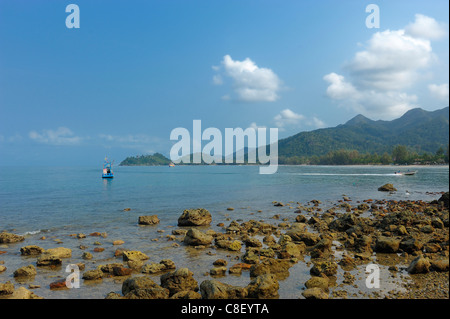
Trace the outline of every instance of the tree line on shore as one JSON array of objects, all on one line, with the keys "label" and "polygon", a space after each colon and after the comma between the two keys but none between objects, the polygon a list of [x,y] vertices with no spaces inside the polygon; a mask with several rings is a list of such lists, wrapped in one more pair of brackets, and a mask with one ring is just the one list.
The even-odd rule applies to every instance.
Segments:
[{"label": "tree line on shore", "polygon": [[[425,152],[419,153],[410,149],[404,145],[398,145],[394,147],[391,153],[385,152],[381,155],[377,153],[361,153],[356,150],[351,150],[341,149],[331,151],[324,155],[300,156],[279,156],[278,163],[284,165],[387,165],[391,164],[406,165],[419,165],[444,164],[449,163],[449,147],[447,143],[447,148],[440,147],[435,153]],[[152,155],[141,155],[133,157],[128,157],[119,164],[122,166],[150,166],[154,165],[158,166],[167,165],[172,161],[160,153],[156,153]],[[234,165],[232,164],[225,164],[223,160],[220,165]],[[203,162],[199,164],[194,165],[208,165]],[[187,163],[181,163],[181,165],[190,165]]]},{"label": "tree line on shore", "polygon": [[417,151],[411,150],[404,145],[399,145],[395,146],[391,153],[385,152],[381,155],[377,153],[361,153],[356,150],[348,150],[342,149],[331,151],[324,155],[302,156],[293,156],[287,157],[283,156],[279,156],[278,160],[279,164],[290,165],[362,165],[377,164],[384,165],[395,164],[404,165],[421,164],[425,165],[436,164],[442,164],[449,163],[449,147],[448,144],[446,150],[441,146],[434,154],[429,152],[418,153]]}]

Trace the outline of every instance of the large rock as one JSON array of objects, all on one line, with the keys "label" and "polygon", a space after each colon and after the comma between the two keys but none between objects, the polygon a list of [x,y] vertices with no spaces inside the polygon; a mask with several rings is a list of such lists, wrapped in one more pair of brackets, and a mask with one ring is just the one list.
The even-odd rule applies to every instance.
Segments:
[{"label": "large rock", "polygon": [[378,188],[378,191],[383,191],[387,192],[396,191],[398,190],[393,186],[393,184],[388,183]]},{"label": "large rock", "polygon": [[446,259],[442,259],[432,260],[430,261],[432,269],[439,272],[448,272],[449,270],[449,260],[448,258]]},{"label": "large rock", "polygon": [[305,290],[302,294],[306,299],[328,299],[328,294],[325,293],[321,288],[315,287],[314,288],[310,288]]},{"label": "large rock", "polygon": [[24,236],[14,234],[5,232],[1,232],[0,235],[0,243],[13,243],[17,242],[22,241],[25,239]]},{"label": "large rock", "polygon": [[208,210],[201,208],[197,208],[199,209],[188,209],[184,210],[183,214],[179,217],[178,222],[178,226],[199,226],[210,225],[212,218],[210,213]]},{"label": "large rock", "polygon": [[313,267],[310,270],[310,274],[314,276],[320,276],[324,275],[329,276],[334,276],[337,274],[337,270],[338,266],[335,262],[327,261],[318,261],[320,262],[315,262]]},{"label": "large rock", "polygon": [[380,236],[379,236],[376,241],[375,250],[376,252],[385,253],[395,253],[399,250],[400,244],[400,240],[392,237]]},{"label": "large rock", "polygon": [[20,248],[21,255],[26,256],[35,255],[39,255],[44,252],[44,249],[36,245],[29,245]]},{"label": "large rock", "polygon": [[130,278],[124,281],[122,285],[122,294],[125,295],[134,290],[154,288],[161,287],[155,283],[150,277],[144,276],[140,276],[142,277],[138,277]]},{"label": "large rock", "polygon": [[42,297],[38,296],[31,291],[27,289],[24,287],[19,287],[19,288],[14,290],[14,292],[10,295],[8,295],[8,299],[43,299]]},{"label": "large rock", "polygon": [[174,269],[176,268],[174,262],[168,259],[165,259],[160,261],[160,263],[154,263],[148,264],[143,267],[141,271],[143,273],[152,274],[169,270]]},{"label": "large rock", "polygon": [[158,285],[150,278],[145,276],[146,277],[138,277],[130,278],[124,281],[122,285],[122,292],[125,299],[167,299],[169,296],[169,290],[162,287]]},{"label": "large rock", "polygon": [[438,202],[443,202],[443,203],[446,208],[449,208],[449,192],[447,192],[443,194],[438,200]]},{"label": "large rock", "polygon": [[328,291],[329,283],[329,279],[326,277],[322,277],[312,276],[305,284],[306,288],[319,288],[323,290],[324,291]]},{"label": "large rock", "polygon": [[241,299],[247,297],[248,293],[246,288],[234,286],[220,282],[216,280],[206,280],[201,283],[200,288],[201,295],[203,299]]},{"label": "large rock", "polygon": [[51,255],[60,258],[70,258],[72,255],[72,250],[68,248],[60,247],[56,248],[54,248],[45,250],[44,254],[49,255]]},{"label": "large rock", "polygon": [[289,274],[289,268],[293,265],[287,260],[270,258],[266,258],[260,263],[251,266],[250,271],[250,277],[257,277],[266,274],[273,274],[278,280],[282,280],[288,278]]},{"label": "large rock", "polygon": [[264,274],[253,279],[246,288],[248,292],[248,296],[251,298],[264,299],[269,299],[278,298],[279,296],[278,294],[279,284],[274,274]]},{"label": "large rock", "polygon": [[168,289],[171,296],[178,292],[190,290],[195,291],[199,290],[197,281],[193,278],[193,273],[186,268],[181,268],[171,272],[167,273],[161,276],[160,281],[161,279],[161,286]]},{"label": "large rock", "polygon": [[149,259],[149,257],[145,254],[139,251],[124,251],[122,257],[123,255],[123,261],[141,261]]},{"label": "large rock", "polygon": [[0,296],[9,295],[13,294],[14,290],[14,285],[9,281],[5,283],[0,283]]},{"label": "large rock", "polygon": [[159,223],[160,221],[157,215],[152,215],[150,216],[139,216],[138,223],[138,224],[143,225],[154,225]]},{"label": "large rock", "polygon": [[430,261],[426,258],[421,255],[420,255],[413,260],[407,269],[407,270],[410,274],[427,273],[428,273],[431,266]]},{"label": "large rock", "polygon": [[62,260],[60,257],[50,254],[42,254],[37,260],[36,265],[39,266],[58,266],[62,264]]},{"label": "large rock", "polygon": [[404,251],[410,254],[415,252],[417,251],[421,251],[423,247],[423,244],[417,239],[413,237],[408,237],[410,238],[406,238],[400,242],[400,248]]},{"label": "large rock", "polygon": [[292,242],[288,242],[281,246],[281,247],[279,251],[278,252],[278,258],[283,259],[294,258],[292,257],[298,258],[302,256],[305,252],[306,251],[306,247],[304,243],[302,241],[300,244],[296,244]]},{"label": "large rock", "polygon": [[87,271],[84,273],[82,278],[85,280],[97,280],[103,278],[104,274],[100,269],[93,269],[95,270],[91,270]]},{"label": "large rock", "polygon": [[189,229],[183,241],[185,243],[188,245],[195,246],[205,245],[209,245],[213,242],[213,237],[204,233],[199,230],[195,229]]},{"label": "large rock", "polygon": [[33,265],[27,265],[29,266],[25,266],[18,269],[14,272],[14,277],[32,277],[36,275],[37,274],[36,269]]},{"label": "large rock", "polygon": [[158,286],[158,287],[143,289],[139,289],[133,290],[125,295],[124,298],[127,299],[168,299],[169,297],[169,290]]},{"label": "large rock", "polygon": [[236,240],[227,240],[224,239],[220,240],[216,240],[215,243],[218,248],[226,249],[232,251],[240,251],[242,246],[241,245],[240,241]]}]

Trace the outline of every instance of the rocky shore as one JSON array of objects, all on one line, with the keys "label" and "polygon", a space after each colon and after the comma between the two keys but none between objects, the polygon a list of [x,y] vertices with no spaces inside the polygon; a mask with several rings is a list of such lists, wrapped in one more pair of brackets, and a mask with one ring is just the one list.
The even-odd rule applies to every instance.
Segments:
[{"label": "rocky shore", "polygon": [[[172,250],[167,250],[167,258],[156,261],[149,254],[136,249],[122,249],[124,241],[119,238],[109,239],[106,232],[67,234],[71,239],[99,238],[89,252],[83,244],[77,244],[77,248],[59,247],[44,249],[40,243],[49,239],[41,237],[38,242],[28,245],[21,245],[25,237],[9,232],[0,232],[0,299],[42,299],[40,292],[47,289],[56,291],[67,289],[65,275],[61,277],[61,267],[74,266],[80,270],[79,282],[90,289],[101,286],[103,280],[112,279],[116,288],[104,294],[105,299],[190,299],[279,298],[282,284],[291,279],[298,288],[294,298],[319,299],[338,298],[425,298],[442,299],[449,298],[449,192],[431,202],[418,201],[368,200],[353,202],[349,196],[344,196],[331,207],[326,207],[317,199],[304,204],[297,202],[272,202],[274,210],[282,209],[284,214],[276,214],[269,220],[258,220],[258,212],[252,213],[254,219],[244,220],[228,217],[224,220],[219,220],[205,208],[187,209],[178,217],[177,226],[161,238],[169,243]],[[218,256],[208,267],[209,273],[202,272],[202,281],[197,280],[198,270],[173,261],[181,249],[193,249],[201,256],[208,256],[208,260]],[[367,286],[368,264],[381,268],[380,282],[383,289],[372,289]],[[136,227],[158,227],[161,221],[155,214],[136,219]],[[114,252],[104,263],[95,257],[103,249],[101,241],[107,239],[114,248]],[[33,280],[44,272],[49,279],[53,270],[56,274],[53,281],[43,285],[36,285]],[[19,255],[24,265],[15,269],[9,269],[8,260]],[[239,285],[227,283],[227,278],[244,278]],[[81,249],[80,258],[74,262],[73,249]],[[296,273],[306,273],[306,279],[299,283]],[[86,291],[82,298],[91,298]],[[385,191],[393,191],[388,184]],[[228,207],[230,214],[235,209]]]}]

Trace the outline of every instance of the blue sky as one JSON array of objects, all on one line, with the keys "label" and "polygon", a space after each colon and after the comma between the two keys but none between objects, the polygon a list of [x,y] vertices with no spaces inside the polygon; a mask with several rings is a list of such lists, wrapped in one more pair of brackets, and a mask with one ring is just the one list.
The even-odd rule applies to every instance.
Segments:
[{"label": "blue sky", "polygon": [[[360,113],[372,119],[394,119],[415,106],[433,110],[448,106],[449,60],[448,23],[448,1],[433,0],[429,1],[267,1],[262,0],[190,1],[95,1],[44,1],[0,0],[0,165],[65,165],[69,164],[98,165],[106,155],[118,162],[131,155],[160,152],[168,156],[172,143],[169,138],[172,129],[182,126],[192,131],[192,120],[200,119],[204,128],[216,127],[222,130],[227,127],[278,127],[280,139],[302,131],[341,124]],[[76,3],[80,10],[80,29],[66,28],[66,5]],[[367,28],[365,7],[372,3],[378,5],[380,12],[380,28]]]}]

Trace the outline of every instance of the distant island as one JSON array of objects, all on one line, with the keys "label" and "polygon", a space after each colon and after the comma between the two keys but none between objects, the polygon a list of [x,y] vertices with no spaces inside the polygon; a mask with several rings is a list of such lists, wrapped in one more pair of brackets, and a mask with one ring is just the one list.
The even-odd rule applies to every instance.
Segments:
[{"label": "distant island", "polygon": [[119,166],[154,166],[169,165],[171,162],[171,160],[167,158],[163,155],[159,153],[156,153],[152,155],[140,155],[132,157],[128,157],[119,164]]},{"label": "distant island", "polygon": [[[346,123],[330,128],[319,129],[307,132],[302,132],[287,138],[279,140],[278,146],[279,152],[278,164],[294,165],[373,165],[382,164],[419,165],[444,164],[449,163],[449,107],[434,111],[428,111],[418,108],[408,111],[400,118],[390,121],[373,121],[361,115],[357,115]],[[143,166],[168,165],[172,161],[158,152],[152,155],[140,155],[132,157],[127,157],[119,166]],[[204,163],[198,164],[187,164],[181,163],[178,165],[208,165]],[[221,162],[224,164],[217,163],[217,165],[233,165]],[[245,155],[250,151],[246,149]]]}]

